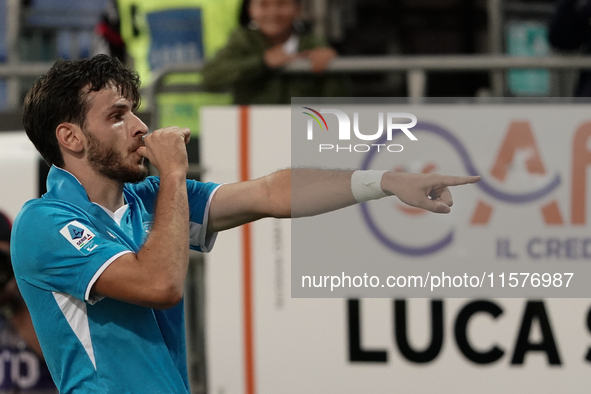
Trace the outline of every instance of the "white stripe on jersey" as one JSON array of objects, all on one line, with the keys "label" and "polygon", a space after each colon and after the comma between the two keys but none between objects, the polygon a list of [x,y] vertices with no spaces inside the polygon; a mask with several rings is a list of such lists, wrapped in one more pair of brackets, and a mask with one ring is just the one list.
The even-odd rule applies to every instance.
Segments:
[{"label": "white stripe on jersey", "polygon": [[67,321],[86,351],[96,371],[96,363],[91,339],[88,319],[86,305],[84,302],[68,294],[56,292],[52,292],[56,301]]}]

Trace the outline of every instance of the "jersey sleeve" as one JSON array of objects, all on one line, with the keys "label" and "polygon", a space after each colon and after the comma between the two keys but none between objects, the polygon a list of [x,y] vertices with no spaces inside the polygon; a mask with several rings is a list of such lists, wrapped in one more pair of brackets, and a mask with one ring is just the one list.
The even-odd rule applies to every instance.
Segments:
[{"label": "jersey sleeve", "polygon": [[[214,183],[205,183],[192,180],[187,180],[187,187],[190,215],[190,248],[202,252],[208,252],[212,249],[218,233],[207,234],[207,224],[209,212],[209,207],[212,199],[220,184]],[[139,184],[133,185],[134,192],[142,201],[146,210],[153,214],[156,204],[157,196],[159,188],[159,178],[155,177],[148,177],[145,181]]]},{"label": "jersey sleeve", "polygon": [[211,201],[215,193],[221,185],[214,183],[204,183],[188,180],[187,187],[189,201],[190,217],[190,248],[202,252],[210,252],[215,244],[217,233],[207,234],[207,226]]},{"label": "jersey sleeve", "polygon": [[56,203],[47,203],[25,207],[17,218],[13,227],[13,235],[11,250],[15,276],[33,286],[49,291],[65,293],[93,304],[95,300],[90,299],[90,290],[102,272],[121,255],[134,252],[130,247],[108,233],[106,227],[97,226],[83,213]]}]

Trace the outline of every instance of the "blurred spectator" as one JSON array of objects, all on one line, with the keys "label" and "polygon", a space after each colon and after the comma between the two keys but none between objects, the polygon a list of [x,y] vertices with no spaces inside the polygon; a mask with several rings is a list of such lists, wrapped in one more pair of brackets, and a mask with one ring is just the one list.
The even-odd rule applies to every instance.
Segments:
[{"label": "blurred spectator", "polygon": [[18,290],[12,269],[9,252],[11,224],[8,218],[0,212],[0,355],[0,394],[24,393],[33,394],[57,394],[57,390],[52,380],[48,369],[44,361],[40,346],[36,336],[28,310]]},{"label": "blurred spectator", "polygon": [[[98,45],[95,52],[116,56],[125,62],[129,59],[131,64],[139,74],[144,87],[150,85],[156,72],[163,67],[180,63],[200,62],[210,57],[227,42],[229,35],[238,25],[241,0],[109,0],[101,21],[95,29],[102,43]],[[154,127],[175,125],[181,127],[189,127],[194,135],[198,134],[199,124],[199,106],[204,105],[215,105],[230,104],[231,96],[204,92],[202,93],[163,93],[158,95],[159,124]],[[195,73],[176,75],[167,78],[167,83],[195,84],[201,83],[201,76]]]},{"label": "blurred spectator", "polygon": [[[331,48],[321,39],[310,32],[299,20],[302,7],[299,0],[251,0],[248,10],[251,20],[247,27],[241,27],[233,33],[225,47],[218,52],[212,60],[207,62],[202,72],[204,78],[203,82],[206,88],[214,91],[230,88],[233,94],[235,104],[289,104],[292,97],[327,97],[342,96],[345,90],[343,78],[321,74],[336,55],[336,51]],[[312,71],[317,75],[289,75],[281,72],[281,67],[294,60],[304,57],[311,61]]]},{"label": "blurred spectator", "polygon": [[[591,0],[587,0],[582,4],[576,0],[558,0],[555,12],[551,20],[549,28],[549,40],[552,46],[561,50],[582,50],[586,54],[591,54]],[[575,92],[575,96],[580,97],[591,97],[591,70],[582,70]]]}]

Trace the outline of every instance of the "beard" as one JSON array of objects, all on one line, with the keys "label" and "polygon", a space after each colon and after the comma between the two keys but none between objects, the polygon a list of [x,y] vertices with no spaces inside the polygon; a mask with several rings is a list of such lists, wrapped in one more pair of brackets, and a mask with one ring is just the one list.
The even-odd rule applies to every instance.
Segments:
[{"label": "beard", "polygon": [[130,165],[125,163],[121,154],[113,146],[108,146],[100,141],[90,132],[84,130],[89,142],[87,156],[89,163],[93,169],[103,176],[111,180],[124,183],[136,183],[144,180],[148,175],[148,168],[142,162],[135,165]]}]

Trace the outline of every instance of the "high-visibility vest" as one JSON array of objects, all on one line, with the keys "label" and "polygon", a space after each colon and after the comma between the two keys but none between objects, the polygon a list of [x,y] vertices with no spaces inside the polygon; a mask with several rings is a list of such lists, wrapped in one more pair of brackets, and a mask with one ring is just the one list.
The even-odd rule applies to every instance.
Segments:
[{"label": "high-visibility vest", "polygon": [[[238,17],[240,10],[241,0],[118,0],[118,9],[121,23],[121,35],[125,43],[127,51],[133,61],[133,67],[139,74],[144,87],[152,82],[153,73],[165,65],[202,61],[211,57],[225,44],[232,31],[238,27]],[[199,107],[206,105],[222,105],[231,103],[231,95],[218,93],[199,93],[163,93],[158,95],[159,127],[175,125],[181,127],[189,127],[194,135],[199,132]],[[165,82],[169,83],[199,84],[201,78],[199,73],[171,75]]]}]

